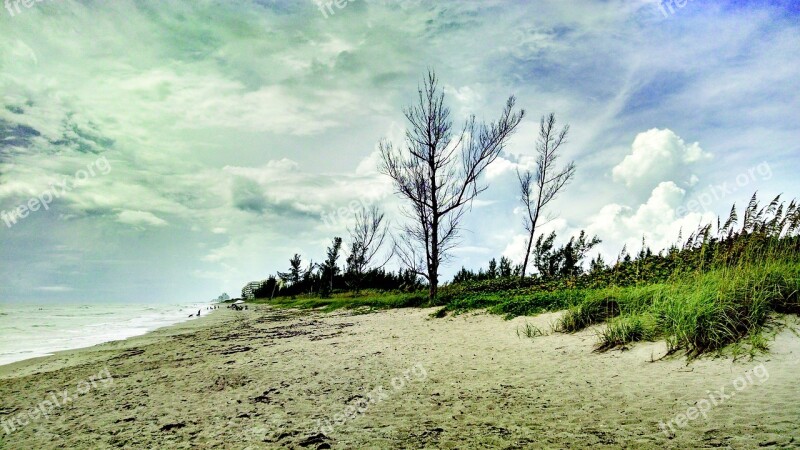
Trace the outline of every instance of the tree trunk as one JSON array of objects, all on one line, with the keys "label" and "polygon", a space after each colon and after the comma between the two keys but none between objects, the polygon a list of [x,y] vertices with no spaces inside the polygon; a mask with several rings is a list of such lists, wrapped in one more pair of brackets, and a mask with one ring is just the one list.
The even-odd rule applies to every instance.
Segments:
[{"label": "tree trunk", "polygon": [[437,243],[438,241],[438,234],[437,230],[438,224],[434,218],[434,223],[432,231],[432,240],[431,259],[428,265],[429,285],[429,303],[434,304],[438,290],[438,265],[439,251]]},{"label": "tree trunk", "polygon": [[527,248],[520,276],[520,277],[523,281],[526,275],[526,270],[529,260],[529,256],[530,256],[533,238],[533,233],[529,236]]},{"label": "tree trunk", "polygon": [[434,269],[430,272],[429,295],[429,300],[432,305],[436,298],[438,291],[438,275],[435,271],[439,269]]},{"label": "tree trunk", "polygon": [[[438,290],[439,243],[439,219],[438,188],[436,174],[437,170],[435,161],[432,156],[429,161],[431,188],[432,219],[431,224],[431,245],[429,267],[428,273],[429,277],[429,303],[434,304]],[[435,154],[435,148],[430,148],[431,155]]]},{"label": "tree trunk", "polygon": [[[534,238],[539,215],[542,206],[541,197],[542,188],[540,184],[539,189],[536,211],[531,221],[531,230],[528,243],[524,262],[521,273],[521,280],[524,280],[526,273],[527,265],[529,261],[529,256],[531,251],[532,243]],[[546,171],[542,173],[546,175]]]}]

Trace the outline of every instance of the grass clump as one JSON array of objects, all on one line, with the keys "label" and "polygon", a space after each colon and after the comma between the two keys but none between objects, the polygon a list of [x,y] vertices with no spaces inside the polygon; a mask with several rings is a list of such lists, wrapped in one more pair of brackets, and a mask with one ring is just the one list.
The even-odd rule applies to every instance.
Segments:
[{"label": "grass clump", "polygon": [[519,337],[524,336],[528,338],[533,338],[543,336],[545,336],[545,334],[540,328],[535,325],[526,322],[522,327],[517,329],[517,336]]},{"label": "grass clump", "polygon": [[540,314],[546,312],[550,312],[559,311],[581,302],[588,293],[584,290],[576,289],[574,290],[568,290],[537,292],[530,294],[506,298],[499,302],[489,309],[491,313],[504,315],[508,319],[520,316],[526,316]]},{"label": "grass clump", "polygon": [[672,352],[683,348],[689,355],[698,355],[704,352],[717,350],[750,336],[756,343],[770,312],[779,310],[788,303],[791,307],[791,292],[796,292],[800,284],[800,266],[791,262],[771,262],[764,266],[750,265],[720,269],[687,277],[677,282],[672,295],[655,305],[654,312],[659,319],[659,325]]},{"label": "grass clump", "polygon": [[568,309],[567,311],[557,324],[556,328],[560,331],[570,333],[579,331],[591,325],[605,321],[620,314],[620,305],[617,299],[605,290],[596,291],[585,297],[584,301]]},{"label": "grass clump", "polygon": [[[683,350],[690,356],[696,356],[706,352],[717,351],[737,342],[745,342],[755,349],[764,349],[767,344],[761,333],[772,312],[795,307],[797,293],[800,288],[800,265],[790,261],[755,265],[751,264],[680,276],[667,284],[636,288],[622,288],[615,292],[601,291],[568,311],[559,325],[563,331],[574,331],[614,317],[600,333],[599,350],[606,350],[639,341],[665,339],[671,352]],[[614,307],[603,309],[604,304],[617,304],[619,314],[614,315]]]},{"label": "grass clump", "polygon": [[583,290],[577,289],[576,290],[542,291],[529,293],[513,292],[487,292],[470,294],[452,300],[444,307],[444,311],[459,313],[479,309],[487,309],[490,313],[504,315],[508,320],[515,317],[532,315],[563,310],[581,302],[587,293]]},{"label": "grass clump", "polygon": [[656,321],[653,317],[647,314],[633,315],[619,317],[609,322],[606,328],[600,332],[600,343],[598,350],[603,351],[641,341],[648,341],[656,339],[659,333]]}]

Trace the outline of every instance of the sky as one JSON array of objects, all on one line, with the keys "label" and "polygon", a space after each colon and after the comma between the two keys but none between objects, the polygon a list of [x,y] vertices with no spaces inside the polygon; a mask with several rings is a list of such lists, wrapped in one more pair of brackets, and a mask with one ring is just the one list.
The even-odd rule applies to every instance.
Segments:
[{"label": "sky", "polygon": [[357,205],[381,205],[395,228],[404,220],[390,181],[379,173],[377,146],[383,138],[400,144],[405,125],[402,109],[411,102],[426,70],[436,70],[457,124],[473,113],[481,120],[496,120],[510,94],[528,114],[496,162],[484,174],[490,188],[480,196],[465,219],[460,244],[443,270],[446,279],[462,266],[476,269],[503,255],[521,262],[525,236],[515,169],[532,167],[539,117],[552,112],[571,129],[561,162],[576,161],[576,177],[548,211],[554,218],[541,231],[557,231],[561,243],[584,228],[604,240],[596,250],[612,262],[624,244],[635,253],[643,240],[657,250],[747,200],[756,190],[763,199],[800,194],[800,5],[792,1],[688,1],[682,6],[646,0],[410,1],[348,0],[337,4],[309,0],[175,1],[47,0],[26,4],[10,0],[0,12],[0,302],[131,301],[193,301],[238,294],[245,283],[285,269],[293,253],[320,262],[333,236],[345,236]]}]

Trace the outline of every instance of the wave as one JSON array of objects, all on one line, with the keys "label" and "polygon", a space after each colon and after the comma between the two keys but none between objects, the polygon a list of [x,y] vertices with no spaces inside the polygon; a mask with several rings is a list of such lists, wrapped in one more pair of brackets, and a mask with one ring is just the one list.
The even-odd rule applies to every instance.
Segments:
[{"label": "wave", "polygon": [[190,320],[188,316],[199,309],[204,311],[209,304],[155,305],[151,304],[143,305],[107,304],[71,306],[59,305],[15,305],[13,311],[0,313],[0,349],[0,365],[40,356],[46,356],[58,351],[87,347],[110,341],[121,340],[140,335],[159,328]]}]

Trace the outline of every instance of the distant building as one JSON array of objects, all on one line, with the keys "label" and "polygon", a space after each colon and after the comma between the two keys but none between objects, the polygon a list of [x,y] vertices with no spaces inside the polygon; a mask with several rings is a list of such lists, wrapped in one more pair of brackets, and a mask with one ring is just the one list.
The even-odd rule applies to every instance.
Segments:
[{"label": "distant building", "polygon": [[242,298],[249,300],[255,299],[255,291],[259,289],[267,281],[265,280],[262,281],[250,282],[242,289]]},{"label": "distant building", "polygon": [[228,294],[226,293],[221,294],[216,300],[218,302],[224,302],[230,300],[230,298]]}]

